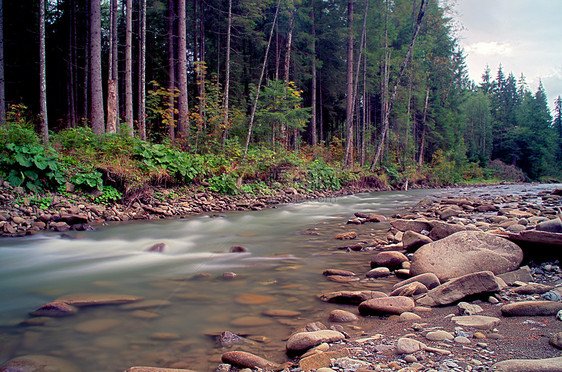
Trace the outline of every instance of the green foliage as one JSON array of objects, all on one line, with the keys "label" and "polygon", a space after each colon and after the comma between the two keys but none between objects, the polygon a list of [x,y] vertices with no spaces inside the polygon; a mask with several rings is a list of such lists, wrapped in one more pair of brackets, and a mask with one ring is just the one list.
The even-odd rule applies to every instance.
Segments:
[{"label": "green foliage", "polygon": [[325,163],[321,160],[318,159],[313,161],[310,165],[308,169],[307,179],[309,187],[314,190],[337,190],[341,188],[341,184],[339,179],[334,169]]},{"label": "green foliage", "polygon": [[12,143],[5,144],[0,161],[0,171],[5,174],[8,182],[14,187],[21,186],[25,187],[31,191],[37,192],[42,190],[55,189],[65,182],[64,174],[60,169],[57,162],[57,158],[52,150],[47,151],[43,146],[37,145],[20,145]]},{"label": "green foliage", "polygon": [[6,113],[6,121],[5,125],[0,125],[0,149],[10,143],[18,145],[39,145],[42,141],[35,131],[33,123],[30,121],[27,107],[22,104],[17,105],[10,105],[8,110]]},{"label": "green foliage", "polygon": [[92,197],[93,201],[97,202],[95,203],[108,204],[117,202],[121,200],[123,196],[121,192],[120,192],[115,188],[111,186],[103,186],[102,193],[103,194],[97,197]]},{"label": "green foliage", "polygon": [[432,166],[432,173],[437,184],[442,185],[451,185],[455,183],[461,182],[463,179],[460,170],[454,160],[451,160],[451,154],[446,154],[444,151],[440,150],[433,155]]},{"label": "green foliage", "polygon": [[229,194],[233,195],[238,193],[238,188],[236,184],[236,178],[234,174],[228,174],[224,173],[220,175],[215,175],[208,179],[207,178],[208,185],[209,183],[208,189],[213,192],[217,192],[223,194]]},{"label": "green foliage", "polygon": [[96,189],[101,191],[104,189],[102,175],[99,171],[93,170],[89,172],[79,172],[72,176],[70,180],[77,187],[86,190]]},{"label": "green foliage", "polygon": [[169,179],[181,183],[190,183],[197,177],[203,174],[203,161],[202,157],[182,152],[161,144],[152,144],[143,142],[134,147],[134,157],[138,159],[140,163],[140,167],[147,172],[155,173],[158,180]]},{"label": "green foliage", "polygon": [[44,197],[33,197],[29,199],[29,205],[33,205],[38,207],[39,209],[43,210],[47,210],[50,206],[52,201],[52,197],[46,196]]}]

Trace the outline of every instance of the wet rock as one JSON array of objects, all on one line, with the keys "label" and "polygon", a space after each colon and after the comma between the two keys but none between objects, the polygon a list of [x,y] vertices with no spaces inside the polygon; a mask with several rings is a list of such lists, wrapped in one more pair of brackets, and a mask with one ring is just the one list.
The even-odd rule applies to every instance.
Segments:
[{"label": "wet rock", "polygon": [[342,340],[346,337],[340,332],[329,330],[317,330],[319,331],[304,332],[296,333],[289,338],[286,345],[286,349],[289,354],[301,354],[307,350],[324,342],[328,343]]},{"label": "wet rock", "polygon": [[344,304],[358,305],[363,302],[370,299],[385,297],[389,297],[385,293],[377,291],[368,291],[340,291],[327,293],[320,296],[320,299],[325,302]]},{"label": "wet rock", "polygon": [[144,300],[139,302],[131,303],[119,306],[119,309],[124,310],[138,310],[152,308],[157,308],[170,306],[172,304],[170,301],[166,300],[159,300],[155,299],[153,300]]},{"label": "wet rock", "polygon": [[376,278],[385,277],[389,276],[391,272],[389,271],[391,270],[386,267],[379,267],[372,269],[366,273],[366,277],[369,278]]},{"label": "wet rock", "polygon": [[154,367],[138,366],[133,366],[135,367],[131,367],[124,371],[125,372],[195,372],[195,371],[187,369],[167,368]]},{"label": "wet rock", "polygon": [[508,360],[496,363],[493,366],[493,370],[501,372],[545,372],[543,371],[557,372],[562,371],[562,357],[554,357],[556,358],[536,359],[516,359]]},{"label": "wet rock", "polygon": [[503,287],[505,283],[502,282],[489,271],[482,271],[453,279],[446,283],[432,289],[424,296],[417,300],[418,304],[426,306],[439,306],[451,304],[464,298],[471,295],[481,294],[500,291]]},{"label": "wet rock", "polygon": [[52,222],[49,224],[49,228],[58,232],[65,232],[70,230],[70,226],[65,222],[61,222]]},{"label": "wet rock", "polygon": [[280,309],[268,309],[270,310],[265,310],[262,315],[273,317],[278,317],[289,318],[296,317],[301,315],[301,312],[297,311]]},{"label": "wet rock", "polygon": [[334,235],[334,239],[343,240],[349,240],[356,239],[357,237],[357,233],[352,231],[350,232],[346,232],[338,234],[335,237]]},{"label": "wet rock", "polygon": [[414,311],[415,303],[410,297],[396,296],[394,297],[378,298],[365,301],[359,304],[359,311],[361,315],[388,315],[395,314],[399,315],[404,312],[410,312]]},{"label": "wet rock", "polygon": [[74,330],[81,333],[89,334],[93,334],[103,332],[110,329],[114,328],[120,324],[121,324],[121,321],[117,319],[107,318],[103,318],[99,319],[95,319],[79,323],[74,326]]},{"label": "wet rock", "polygon": [[253,294],[249,293],[245,293],[238,295],[235,299],[236,303],[247,305],[263,304],[271,302],[272,302],[276,299],[274,297],[266,295]]},{"label": "wet rock", "polygon": [[260,368],[269,371],[273,371],[281,369],[279,365],[256,355],[247,352],[241,351],[233,351],[222,354],[221,358],[223,363],[226,363],[240,367],[247,368],[253,368],[251,369]]},{"label": "wet rock", "polygon": [[90,306],[122,304],[140,301],[144,298],[140,297],[128,295],[111,294],[72,294],[57,298],[54,302],[61,302],[78,307]]},{"label": "wet rock", "polygon": [[324,276],[330,276],[334,275],[341,276],[353,276],[357,275],[353,272],[345,270],[331,269],[327,269],[329,270],[325,270],[323,273]]},{"label": "wet rock", "polygon": [[52,302],[41,306],[37,309],[30,313],[30,315],[36,316],[57,317],[73,315],[77,312],[77,308],[73,306],[63,302]]},{"label": "wet rock", "polygon": [[430,221],[431,229],[429,236],[433,241],[436,241],[442,239],[451,235],[458,232],[468,230],[465,226],[459,224],[455,224],[438,221]]},{"label": "wet rock", "polygon": [[379,223],[387,220],[388,219],[384,216],[376,214],[370,214],[366,216],[367,223],[368,222]]},{"label": "wet rock", "polygon": [[468,274],[483,271],[490,271],[496,274],[504,273],[518,268],[523,258],[523,252],[516,244],[502,238],[486,233],[474,231],[462,231],[448,237],[423,246],[415,252],[412,258],[411,273],[415,275],[432,272],[442,281]]},{"label": "wet rock", "polygon": [[231,325],[237,327],[256,327],[269,325],[273,323],[273,321],[269,319],[261,317],[251,316],[245,316],[247,317],[242,317],[235,319],[231,322]]},{"label": "wet rock", "polygon": [[519,269],[501,274],[497,275],[499,277],[504,280],[506,284],[511,285],[518,281],[523,282],[530,282],[533,280],[529,266],[523,266],[519,268]]},{"label": "wet rock", "polygon": [[395,289],[403,286],[413,282],[418,282],[423,284],[429,289],[433,289],[441,284],[439,280],[435,274],[431,273],[426,273],[417,275],[410,278],[397,283],[392,288]]},{"label": "wet rock", "polygon": [[229,348],[236,344],[243,343],[244,339],[238,335],[233,333],[229,331],[225,331],[221,333],[221,334],[217,336],[216,340],[217,344],[221,347]]},{"label": "wet rock", "polygon": [[539,223],[536,227],[536,230],[541,231],[555,233],[562,233],[562,221],[558,218],[554,219]]},{"label": "wet rock", "polygon": [[342,350],[321,352],[302,358],[299,362],[299,366],[302,371],[309,371],[314,370],[318,371],[319,369],[324,368],[330,367],[332,359],[335,359],[349,356],[349,349],[340,349]]},{"label": "wet rock", "polygon": [[452,317],[451,320],[456,324],[460,326],[467,327],[471,327],[479,329],[493,329],[496,325],[500,323],[500,319],[495,317],[484,316],[478,315],[471,315],[469,316],[460,316]]},{"label": "wet rock", "polygon": [[225,280],[231,280],[235,279],[238,275],[236,273],[232,272],[225,272],[222,274],[222,278]]},{"label": "wet rock", "polygon": [[10,360],[0,366],[0,372],[77,372],[81,370],[78,367],[72,363],[63,359],[45,355],[35,354],[37,355],[24,355]]},{"label": "wet rock", "polygon": [[463,211],[459,206],[455,205],[450,205],[452,206],[447,206],[438,210],[437,213],[442,220],[446,220],[451,217],[455,217],[460,215]]},{"label": "wet rock", "polygon": [[507,316],[547,316],[556,315],[558,311],[562,310],[562,303],[553,301],[522,301],[504,305],[501,308],[502,315]]},{"label": "wet rock", "polygon": [[162,243],[157,243],[146,249],[144,250],[147,252],[152,252],[163,253],[166,247],[166,244],[161,242]]},{"label": "wet rock", "polygon": [[232,246],[229,250],[229,252],[234,253],[243,253],[248,252],[248,249],[244,247],[240,246]]},{"label": "wet rock", "polygon": [[412,252],[416,250],[422,246],[429,243],[433,242],[433,240],[427,236],[413,231],[409,230],[404,233],[402,241],[404,249],[410,252]]},{"label": "wet rock", "polygon": [[329,321],[331,322],[342,323],[353,322],[359,319],[358,318],[355,314],[354,314],[348,311],[337,309],[331,312],[329,317]]},{"label": "wet rock", "polygon": [[382,267],[386,267],[392,270],[400,269],[402,267],[402,263],[408,261],[408,258],[403,254],[399,252],[395,251],[388,251],[384,252],[380,252],[371,259],[371,268]]},{"label": "wet rock", "polygon": [[326,276],[329,281],[331,281],[339,283],[345,283],[356,282],[360,280],[360,278],[352,276],[345,276],[335,275]]}]

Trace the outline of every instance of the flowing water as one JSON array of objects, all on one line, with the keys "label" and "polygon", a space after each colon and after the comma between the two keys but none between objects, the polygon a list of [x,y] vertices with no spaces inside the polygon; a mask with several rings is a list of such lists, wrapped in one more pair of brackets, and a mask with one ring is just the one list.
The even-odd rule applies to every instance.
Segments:
[{"label": "flowing water", "polygon": [[[370,252],[346,252],[338,248],[352,243],[332,239],[337,233],[352,230],[359,232],[359,242],[386,235],[387,223],[352,226],[344,224],[357,211],[370,212],[389,216],[430,196],[473,194],[503,195],[524,194],[531,186],[497,186],[496,187],[444,190],[414,190],[407,192],[379,192],[292,204],[260,211],[227,213],[220,216],[196,216],[183,219],[111,225],[94,232],[78,233],[71,239],[48,233],[24,238],[0,240],[0,362],[23,354],[46,354],[72,361],[83,371],[121,371],[133,365],[144,365],[211,370],[219,363],[222,350],[217,348],[213,336],[225,330],[248,336],[252,341],[246,348],[277,362],[283,361],[284,342],[291,332],[312,321],[327,322],[328,313],[337,306],[321,303],[317,297],[320,293],[344,289],[388,290],[397,280],[392,277],[365,284],[352,283],[344,284],[327,281],[320,273],[327,268],[349,269],[361,275],[369,270]],[[112,305],[80,308],[77,314],[69,317],[32,319],[27,313],[61,296],[75,293],[124,294],[160,301],[144,309],[130,309],[126,306]],[[271,309],[296,311],[301,315],[289,317],[273,317],[262,314]],[[166,243],[165,252],[147,252],[148,248],[157,243]],[[248,253],[228,253],[231,246],[244,246]],[[233,280],[222,279],[223,272],[235,272],[238,276]],[[532,193],[555,187],[534,185]]]}]

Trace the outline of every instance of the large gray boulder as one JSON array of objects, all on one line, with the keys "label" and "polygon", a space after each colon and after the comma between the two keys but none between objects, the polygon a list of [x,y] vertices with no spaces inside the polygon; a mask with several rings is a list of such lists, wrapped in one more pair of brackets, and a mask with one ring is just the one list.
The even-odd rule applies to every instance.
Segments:
[{"label": "large gray boulder", "polygon": [[502,361],[493,365],[493,369],[496,371],[509,372],[542,372],[546,371],[553,372],[562,372],[562,357],[553,357],[555,358],[537,359],[515,359]]},{"label": "large gray boulder", "polygon": [[478,231],[461,231],[435,242],[424,245],[414,253],[411,262],[410,274],[413,276],[430,272],[434,273],[441,282],[468,274],[483,271],[491,271],[496,275],[517,269],[523,260],[523,252],[517,245],[504,238]]},{"label": "large gray boulder", "polygon": [[468,296],[500,291],[506,285],[503,281],[495,276],[491,271],[484,271],[466,275],[453,279],[446,283],[432,289],[426,293],[426,295],[416,300],[416,304],[427,306],[441,306],[450,304],[460,300]]}]

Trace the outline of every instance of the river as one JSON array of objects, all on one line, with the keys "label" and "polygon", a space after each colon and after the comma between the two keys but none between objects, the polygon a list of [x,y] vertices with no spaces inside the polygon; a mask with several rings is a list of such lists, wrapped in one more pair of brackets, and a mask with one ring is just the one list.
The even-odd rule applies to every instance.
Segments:
[{"label": "river", "polygon": [[[77,364],[82,371],[121,371],[133,365],[142,365],[211,370],[220,362],[221,350],[217,349],[212,336],[226,330],[249,336],[253,343],[247,348],[278,363],[283,361],[284,340],[295,330],[311,321],[327,322],[328,313],[337,306],[320,302],[317,297],[320,293],[343,289],[361,289],[388,290],[398,279],[391,277],[366,284],[328,282],[321,274],[327,268],[349,269],[362,276],[369,268],[370,252],[347,252],[338,248],[351,243],[332,239],[337,233],[352,230],[359,232],[359,242],[386,235],[387,223],[352,226],[344,224],[356,211],[369,212],[390,216],[428,197],[442,198],[447,195],[520,195],[554,189],[554,185],[502,185],[493,187],[368,193],[331,199],[310,201],[258,211],[195,216],[182,219],[117,224],[99,228],[93,232],[75,232],[72,239],[53,233],[0,240],[0,362],[23,354],[45,354],[60,357]],[[31,319],[27,313],[61,296],[75,293],[102,293],[134,295],[150,300],[162,300],[154,306],[143,309],[129,309],[125,306],[81,307],[76,315],[60,318],[40,319],[37,325],[22,322]],[[262,314],[268,310],[288,310],[301,313],[292,317],[273,317]],[[147,252],[148,248],[157,243],[165,243],[164,252]],[[244,246],[248,253],[228,253],[231,246]],[[238,276],[232,280],[223,279],[223,272],[235,272]]]}]

